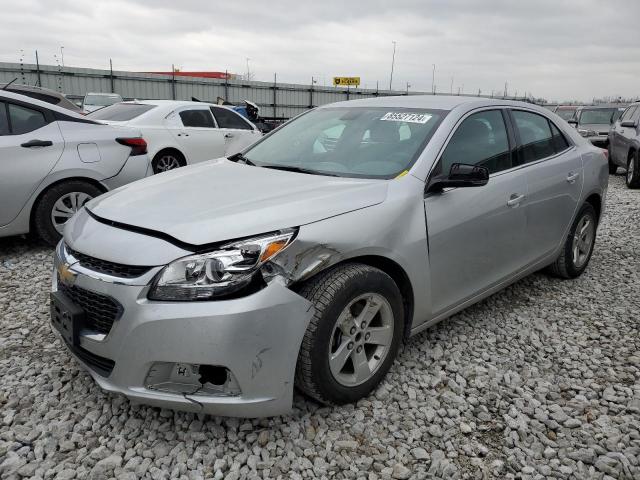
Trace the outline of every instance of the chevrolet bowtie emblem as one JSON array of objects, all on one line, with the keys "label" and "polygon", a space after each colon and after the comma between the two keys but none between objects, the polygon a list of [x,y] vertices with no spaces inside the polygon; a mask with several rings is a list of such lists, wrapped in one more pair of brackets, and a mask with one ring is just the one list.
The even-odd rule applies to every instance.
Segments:
[{"label": "chevrolet bowtie emblem", "polygon": [[65,263],[61,263],[57,268],[58,274],[60,281],[66,284],[71,285],[75,282],[76,277],[76,273],[70,270],[70,265]]}]

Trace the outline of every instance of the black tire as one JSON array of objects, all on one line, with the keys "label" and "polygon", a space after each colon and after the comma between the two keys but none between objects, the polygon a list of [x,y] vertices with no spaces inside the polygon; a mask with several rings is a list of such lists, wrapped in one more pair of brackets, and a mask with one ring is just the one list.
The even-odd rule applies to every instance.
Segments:
[{"label": "black tire", "polygon": [[636,152],[635,154],[629,156],[627,163],[626,183],[627,187],[631,189],[635,189],[640,188],[640,158],[639,160],[640,153]]},{"label": "black tire", "polygon": [[[153,173],[155,174],[181,167],[186,165],[186,161],[184,155],[180,152],[176,150],[171,149],[167,149],[159,152],[155,155],[152,161],[152,165]],[[164,168],[163,164],[170,163],[176,165],[169,168]]]},{"label": "black tire", "polygon": [[609,173],[610,175],[614,175],[616,174],[618,169],[618,165],[613,162],[612,156],[611,145],[609,144],[607,148],[608,154],[608,165]]},{"label": "black tire", "polygon": [[[298,292],[314,304],[315,312],[304,336],[296,365],[296,387],[304,393],[322,403],[329,404],[341,404],[354,402],[366,396],[377,386],[387,373],[394,360],[403,337],[404,315],[402,296],[397,286],[390,276],[378,269],[362,264],[350,263],[331,268],[305,283]],[[386,299],[393,314],[393,336],[386,354],[367,381],[356,386],[346,386],[338,382],[332,373],[329,364],[329,352],[337,320],[341,312],[357,297],[368,293],[378,294]]]},{"label": "black tire", "polygon": [[52,218],[52,213],[55,203],[66,195],[76,192],[83,193],[91,197],[82,203],[85,204],[90,198],[94,198],[102,194],[103,190],[92,184],[81,180],[73,180],[57,184],[49,188],[40,198],[34,208],[33,218],[33,226],[36,233],[40,238],[50,245],[55,246],[62,237],[54,225]]},{"label": "black tire", "polygon": [[[573,224],[570,230],[562,250],[560,254],[554,263],[550,265],[548,269],[550,273],[560,278],[571,279],[579,277],[584,272],[588,265],[594,248],[597,230],[598,219],[595,210],[592,205],[587,203],[583,205],[575,219]],[[574,260],[573,249],[573,244],[577,229],[586,215],[592,223],[593,227],[593,232],[589,250],[584,263],[577,265]]]}]

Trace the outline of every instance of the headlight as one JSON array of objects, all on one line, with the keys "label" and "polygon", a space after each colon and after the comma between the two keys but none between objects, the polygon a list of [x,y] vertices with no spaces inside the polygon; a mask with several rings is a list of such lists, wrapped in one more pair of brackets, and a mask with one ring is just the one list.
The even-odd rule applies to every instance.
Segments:
[{"label": "headlight", "polygon": [[206,300],[231,294],[248,285],[257,271],[263,264],[283,250],[291,243],[297,230],[289,229],[227,244],[211,252],[187,256],[174,261],[165,267],[156,278],[148,295],[149,300],[179,301]]},{"label": "headlight", "polygon": [[584,137],[589,137],[598,135],[597,134],[597,132],[593,130],[582,129],[578,129],[579,134]]}]

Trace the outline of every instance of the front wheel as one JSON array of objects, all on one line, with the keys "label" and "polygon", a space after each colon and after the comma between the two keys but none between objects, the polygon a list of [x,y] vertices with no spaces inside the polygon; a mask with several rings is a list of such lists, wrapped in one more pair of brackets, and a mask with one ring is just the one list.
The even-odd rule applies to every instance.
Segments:
[{"label": "front wheel", "polygon": [[580,210],[571,228],[563,248],[559,256],[556,260],[549,268],[551,273],[559,277],[568,279],[577,277],[581,275],[587,267],[591,257],[594,247],[597,229],[597,216],[593,206],[587,203]]},{"label": "front wheel", "polygon": [[299,292],[315,306],[315,313],[305,333],[296,366],[296,386],[306,394],[323,403],[330,404],[341,404],[354,402],[369,394],[383,379],[395,359],[403,334],[403,304],[400,292],[394,281],[385,273],[378,269],[365,265],[355,263],[342,265],[331,269],[306,283]]},{"label": "front wheel", "polygon": [[633,189],[640,188],[640,170],[639,159],[640,153],[637,153],[629,157],[627,165],[626,184],[628,188]]}]

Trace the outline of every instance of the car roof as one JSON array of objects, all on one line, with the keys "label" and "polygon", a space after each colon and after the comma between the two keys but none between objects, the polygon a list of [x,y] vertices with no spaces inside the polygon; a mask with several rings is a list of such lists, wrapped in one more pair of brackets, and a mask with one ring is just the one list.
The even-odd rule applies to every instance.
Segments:
[{"label": "car roof", "polygon": [[87,92],[86,95],[108,96],[116,96],[121,97],[121,95],[116,93],[104,92]]},{"label": "car roof", "polygon": [[223,106],[208,102],[203,102],[180,100],[145,100],[138,99],[122,102],[120,103],[133,104],[144,104],[160,106],[170,107],[174,108],[182,106],[200,106],[204,105],[209,106],[218,106],[223,107]]},{"label": "car roof", "polygon": [[0,98],[15,100],[26,103],[68,116],[81,119],[86,119],[85,117],[71,110],[39,100],[29,96],[20,94],[13,92],[0,89]]},{"label": "car roof", "polygon": [[470,109],[486,106],[508,106],[532,108],[546,110],[537,105],[529,103],[511,100],[476,97],[437,95],[405,95],[403,96],[384,96],[339,102],[322,106],[318,108],[349,107],[374,107],[397,108],[419,108],[441,110],[449,111],[461,106],[464,106]]}]

